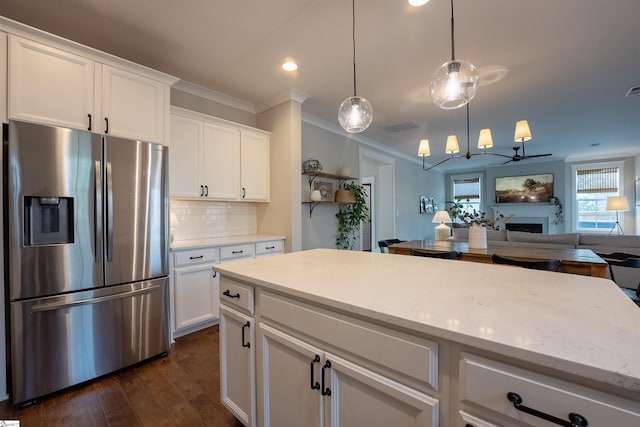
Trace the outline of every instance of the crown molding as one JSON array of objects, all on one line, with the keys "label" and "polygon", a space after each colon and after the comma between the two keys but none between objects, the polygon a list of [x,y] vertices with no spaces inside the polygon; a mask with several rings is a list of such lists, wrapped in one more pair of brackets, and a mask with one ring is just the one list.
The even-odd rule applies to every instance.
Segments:
[{"label": "crown molding", "polygon": [[302,113],[302,121],[336,134],[350,138],[366,146],[370,147],[388,154],[414,163],[422,166],[422,161],[397,150],[391,148],[371,138],[366,137],[360,134],[354,134],[346,132],[344,129],[334,124],[307,113]]},{"label": "crown molding", "polygon": [[173,89],[216,102],[233,108],[253,114],[256,114],[256,109],[254,104],[222,93],[184,80],[180,80],[171,87]]},{"label": "crown molding", "polygon": [[266,103],[259,105],[256,109],[258,113],[264,111],[281,104],[287,101],[292,100],[297,102],[301,104],[311,96],[301,91],[294,88],[289,88],[275,95],[269,99]]}]

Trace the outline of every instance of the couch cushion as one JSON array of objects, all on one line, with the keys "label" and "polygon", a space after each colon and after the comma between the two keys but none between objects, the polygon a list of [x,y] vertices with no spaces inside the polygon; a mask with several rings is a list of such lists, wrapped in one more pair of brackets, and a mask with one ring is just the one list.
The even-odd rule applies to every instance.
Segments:
[{"label": "couch cushion", "polygon": [[550,244],[569,245],[574,247],[578,245],[579,237],[578,233],[552,234],[532,233],[517,231],[509,231],[507,233],[507,241],[520,242],[541,243]]},{"label": "couch cushion", "polygon": [[[502,231],[492,230],[494,229],[487,228],[487,241],[507,241],[507,236],[506,232]],[[469,228],[453,228],[453,235],[451,240],[460,241],[468,241]]]},{"label": "couch cushion", "polygon": [[[608,235],[586,234],[580,234],[579,241],[579,245],[590,246],[602,246],[617,247],[640,248],[640,236]],[[621,250],[617,250],[617,252],[628,252]]]}]

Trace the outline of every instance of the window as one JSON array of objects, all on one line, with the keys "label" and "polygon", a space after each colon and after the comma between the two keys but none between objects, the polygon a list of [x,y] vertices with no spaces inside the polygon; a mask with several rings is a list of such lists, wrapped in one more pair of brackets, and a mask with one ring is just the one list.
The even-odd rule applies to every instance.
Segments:
[{"label": "window", "polygon": [[481,179],[477,176],[472,177],[454,177],[452,180],[453,184],[452,189],[453,200],[460,201],[463,205],[463,210],[468,211],[466,212],[480,211],[481,199]]},{"label": "window", "polygon": [[575,193],[575,231],[585,231],[602,232],[611,230],[615,226],[616,218],[616,211],[606,211],[607,197],[621,195],[623,173],[622,162],[578,165],[572,167]]}]

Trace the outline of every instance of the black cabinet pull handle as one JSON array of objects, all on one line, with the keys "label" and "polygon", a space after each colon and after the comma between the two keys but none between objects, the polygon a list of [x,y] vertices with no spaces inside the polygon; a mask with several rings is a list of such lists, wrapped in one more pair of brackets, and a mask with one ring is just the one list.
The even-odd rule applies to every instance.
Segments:
[{"label": "black cabinet pull handle", "polygon": [[242,198],[245,198],[246,194],[246,190],[245,187],[242,187]]},{"label": "black cabinet pull handle", "polygon": [[217,271],[213,271],[213,273],[212,277],[215,278],[217,277]]},{"label": "black cabinet pull handle", "polygon": [[105,130],[105,134],[108,134],[109,132],[109,119],[105,117],[105,123],[106,125]]},{"label": "black cabinet pull handle", "polygon": [[327,387],[325,387],[325,368],[330,370],[331,366],[331,361],[327,360],[321,370],[321,377],[322,387],[321,394],[324,396],[331,396],[331,389]]},{"label": "black cabinet pull handle", "polygon": [[564,420],[551,415],[526,406],[522,405],[523,399],[519,394],[512,392],[507,392],[507,398],[513,405],[515,409],[556,424],[566,427],[583,427],[588,426],[588,422],[586,418],[579,414],[573,412],[568,414],[569,421]]},{"label": "black cabinet pull handle", "polygon": [[88,130],[91,131],[92,129],[92,114],[87,114],[89,122],[88,126]]},{"label": "black cabinet pull handle", "polygon": [[208,195],[208,185],[203,186],[205,187],[205,197],[209,196]]},{"label": "black cabinet pull handle", "polygon": [[241,250],[237,250],[239,251],[232,251],[232,254],[241,254],[245,251]]},{"label": "black cabinet pull handle", "polygon": [[242,347],[250,348],[250,342],[246,342],[245,344],[245,328],[249,328],[250,327],[250,323],[248,320],[242,327]]},{"label": "black cabinet pull handle", "polygon": [[321,388],[320,383],[316,381],[314,383],[314,365],[315,363],[319,363],[321,359],[319,355],[315,355],[314,359],[311,361],[310,366],[310,388],[313,390],[318,390]]},{"label": "black cabinet pull handle", "polygon": [[267,250],[275,249],[275,246],[268,246],[264,248]]},{"label": "black cabinet pull handle", "polygon": [[204,195],[204,186],[202,185],[200,185],[200,196],[203,197]]},{"label": "black cabinet pull handle", "polygon": [[201,259],[205,256],[201,255],[199,256],[190,256],[189,258],[190,260]]},{"label": "black cabinet pull handle", "polygon": [[240,294],[238,293],[232,295],[230,292],[230,290],[225,290],[223,293],[223,295],[231,298],[236,298],[240,299]]}]

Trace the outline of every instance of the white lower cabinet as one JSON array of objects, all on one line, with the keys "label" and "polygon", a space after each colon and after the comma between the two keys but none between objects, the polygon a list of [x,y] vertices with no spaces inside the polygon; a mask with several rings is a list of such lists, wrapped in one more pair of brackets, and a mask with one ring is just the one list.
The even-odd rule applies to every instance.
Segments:
[{"label": "white lower cabinet", "polygon": [[286,425],[315,426],[396,426],[429,427],[438,425],[438,400],[343,358],[261,323],[258,331],[261,354],[261,405],[263,418],[261,425],[274,427]]},{"label": "white lower cabinet", "polygon": [[173,257],[173,302],[174,338],[214,324],[219,319],[219,275],[212,268],[219,258],[217,248],[202,248],[174,252]]},{"label": "white lower cabinet", "polygon": [[220,333],[219,337],[220,345],[220,391],[221,401],[232,414],[246,426],[255,426],[255,354],[254,319],[223,304],[220,308]]}]

